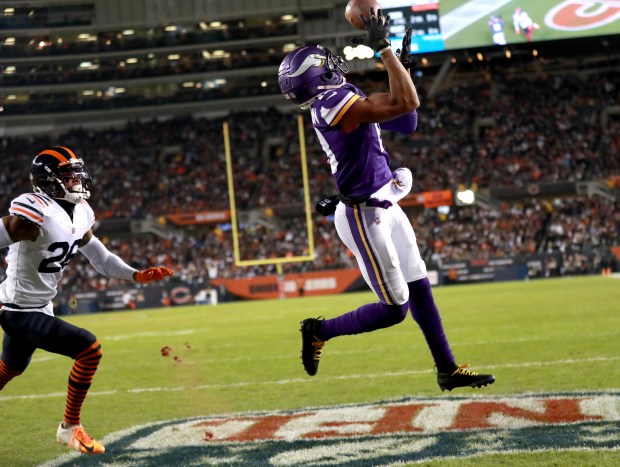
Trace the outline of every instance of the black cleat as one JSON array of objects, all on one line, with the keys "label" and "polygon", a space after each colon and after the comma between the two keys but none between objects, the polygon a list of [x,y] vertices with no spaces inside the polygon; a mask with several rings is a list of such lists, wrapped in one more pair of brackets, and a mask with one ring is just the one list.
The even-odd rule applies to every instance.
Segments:
[{"label": "black cleat", "polygon": [[457,367],[457,368],[452,374],[437,372],[437,382],[442,391],[446,390],[450,391],[455,388],[460,387],[467,387],[478,388],[492,384],[495,382],[495,376],[488,374],[481,374],[468,370],[469,364],[464,364]]},{"label": "black cleat", "polygon": [[309,318],[302,321],[300,329],[302,336],[302,347],[301,356],[303,365],[305,370],[308,375],[313,376],[317,373],[322,350],[326,342],[319,340],[316,336],[317,332],[320,330],[322,318]]}]

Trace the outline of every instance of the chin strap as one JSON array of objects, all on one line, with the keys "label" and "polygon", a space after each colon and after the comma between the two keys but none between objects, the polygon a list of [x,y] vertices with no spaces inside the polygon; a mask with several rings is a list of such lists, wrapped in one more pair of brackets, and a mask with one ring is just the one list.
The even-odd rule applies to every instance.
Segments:
[{"label": "chin strap", "polygon": [[82,184],[77,184],[73,186],[81,191],[77,192],[68,191],[64,185],[65,184],[61,184],[62,187],[65,193],[63,199],[70,202],[74,204],[78,204],[83,200],[90,198],[90,191],[82,191]]}]

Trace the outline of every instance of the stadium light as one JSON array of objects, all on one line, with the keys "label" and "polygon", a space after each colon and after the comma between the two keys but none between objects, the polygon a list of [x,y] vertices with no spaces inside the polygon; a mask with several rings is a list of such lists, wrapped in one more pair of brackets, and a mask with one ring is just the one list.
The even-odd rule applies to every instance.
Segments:
[{"label": "stadium light", "polygon": [[368,59],[374,57],[374,51],[368,47],[364,46],[347,46],[342,50],[345,56],[345,60],[350,61],[356,59]]},{"label": "stadium light", "polygon": [[475,204],[476,199],[475,192],[470,189],[461,190],[457,191],[455,197],[457,205],[462,206],[466,206]]}]

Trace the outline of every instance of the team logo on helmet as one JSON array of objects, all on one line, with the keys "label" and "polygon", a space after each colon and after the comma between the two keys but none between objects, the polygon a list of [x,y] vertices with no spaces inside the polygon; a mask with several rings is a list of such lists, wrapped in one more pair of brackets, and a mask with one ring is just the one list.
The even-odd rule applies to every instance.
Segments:
[{"label": "team logo on helmet", "polygon": [[289,77],[296,77],[306,72],[309,68],[313,66],[323,68],[326,62],[325,57],[318,54],[312,54],[306,57],[302,63],[294,73],[289,74]]},{"label": "team logo on helmet", "polygon": [[343,86],[346,81],[344,76],[349,70],[343,59],[339,56],[332,54],[330,50],[320,46],[307,46],[297,48],[288,54],[282,62],[279,69],[278,78],[281,91],[285,98],[297,104],[302,108],[308,108],[314,101],[319,96],[327,90]]}]

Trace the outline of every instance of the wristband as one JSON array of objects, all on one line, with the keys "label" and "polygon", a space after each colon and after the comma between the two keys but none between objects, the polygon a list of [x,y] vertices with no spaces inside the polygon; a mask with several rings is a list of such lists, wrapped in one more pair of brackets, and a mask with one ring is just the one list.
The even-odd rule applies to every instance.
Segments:
[{"label": "wristband", "polygon": [[389,50],[391,50],[391,46],[389,45],[377,52],[380,56],[382,55]]}]

